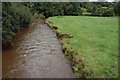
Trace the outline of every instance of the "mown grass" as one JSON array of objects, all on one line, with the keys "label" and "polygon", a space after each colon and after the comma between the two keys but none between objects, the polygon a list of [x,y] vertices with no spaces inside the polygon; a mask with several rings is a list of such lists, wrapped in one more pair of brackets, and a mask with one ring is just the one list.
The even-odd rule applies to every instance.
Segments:
[{"label": "mown grass", "polygon": [[[84,67],[83,71],[87,72],[89,74],[85,76],[87,77],[94,78],[108,78],[117,77],[118,75],[118,18],[116,17],[101,17],[83,16],[69,16],[59,17],[55,16],[57,17],[51,17],[47,19],[48,22],[52,22],[53,25],[58,27],[57,31],[61,33],[62,34],[69,34],[73,36],[73,38],[65,39],[62,40],[62,42],[66,44],[62,45],[68,49],[68,50],[72,50],[76,52],[77,52],[76,58],[80,58],[83,62],[84,63]],[[73,68],[77,70],[81,66],[77,65],[74,65]],[[77,71],[75,73],[77,77],[80,77],[80,73],[81,72]],[[77,68],[74,68],[75,67]]]}]

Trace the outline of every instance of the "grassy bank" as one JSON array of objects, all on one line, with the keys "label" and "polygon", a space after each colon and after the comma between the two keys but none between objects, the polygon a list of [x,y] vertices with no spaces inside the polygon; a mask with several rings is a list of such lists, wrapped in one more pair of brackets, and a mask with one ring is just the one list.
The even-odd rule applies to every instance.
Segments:
[{"label": "grassy bank", "polygon": [[[47,19],[47,23],[52,26],[58,27],[57,32],[60,34],[68,34],[72,36],[72,38],[66,38],[62,39],[62,44],[64,49],[66,49],[65,53],[69,53],[67,54],[67,58],[71,57],[69,55],[69,54],[73,56],[72,57],[74,64],[72,62],[72,66],[77,77],[89,77],[94,78],[109,77],[109,78],[118,76],[118,21],[117,17],[102,17],[76,16],[69,16],[59,17],[55,16],[57,17],[51,17]],[[70,53],[71,52],[73,53]]]}]

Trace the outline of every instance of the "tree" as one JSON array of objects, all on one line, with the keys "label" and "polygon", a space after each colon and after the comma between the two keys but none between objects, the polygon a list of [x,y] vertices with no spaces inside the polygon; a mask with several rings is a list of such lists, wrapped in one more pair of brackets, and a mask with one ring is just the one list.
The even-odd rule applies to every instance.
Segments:
[{"label": "tree", "polygon": [[113,8],[108,8],[104,10],[102,14],[102,16],[113,16],[114,14]]},{"label": "tree", "polygon": [[120,2],[116,2],[118,3],[115,3],[114,7],[114,11],[115,15],[119,15],[120,17]]},{"label": "tree", "polygon": [[6,45],[7,47],[8,43],[12,42],[13,37],[15,36],[16,32],[20,31],[23,26],[24,28],[24,25],[26,25],[30,23],[31,18],[29,18],[33,15],[30,13],[32,13],[29,7],[26,6],[21,3],[3,3],[2,6],[2,43],[5,47]]}]

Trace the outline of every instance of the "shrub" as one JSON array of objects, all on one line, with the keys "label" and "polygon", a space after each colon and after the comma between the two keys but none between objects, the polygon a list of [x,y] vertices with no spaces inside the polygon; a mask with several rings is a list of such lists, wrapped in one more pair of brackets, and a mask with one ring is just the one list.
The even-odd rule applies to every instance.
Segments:
[{"label": "shrub", "polygon": [[114,14],[113,8],[108,8],[105,10],[104,11],[102,14],[102,16],[113,16]]},{"label": "shrub", "polygon": [[108,7],[104,7],[98,6],[97,8],[95,7],[93,8],[92,15],[97,16],[113,16],[114,15],[114,11],[113,8]]},{"label": "shrub", "polygon": [[13,37],[14,37],[16,32],[20,31],[20,29],[21,29],[23,25],[29,24],[30,20],[30,16],[32,15],[30,9],[27,7],[23,5],[21,4],[23,3],[3,3],[2,6],[3,4],[2,11],[2,18],[3,16],[2,21],[3,21],[2,24],[2,43],[5,47],[8,43],[12,42]]},{"label": "shrub", "polygon": [[116,3],[115,3],[114,7],[114,11],[115,15],[119,15],[120,17],[120,1]]}]

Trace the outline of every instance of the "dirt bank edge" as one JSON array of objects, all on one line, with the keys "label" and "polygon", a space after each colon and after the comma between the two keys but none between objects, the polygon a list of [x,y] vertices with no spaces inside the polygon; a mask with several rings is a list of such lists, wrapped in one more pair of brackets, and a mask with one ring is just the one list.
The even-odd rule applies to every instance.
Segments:
[{"label": "dirt bank edge", "polygon": [[[63,52],[68,61],[69,61],[72,68],[73,72],[77,78],[85,78],[89,75],[92,75],[84,70],[84,65],[83,60],[77,57],[77,53],[78,54],[80,53],[72,49],[67,48],[68,45],[69,47],[69,43],[65,43],[63,40],[63,39],[68,38],[74,38],[72,35],[66,34],[63,33],[59,31],[57,26],[55,25],[53,24],[55,23],[53,23],[47,19],[46,19],[45,23],[55,32],[59,40],[62,47]],[[67,38],[66,36],[67,35]]]}]

